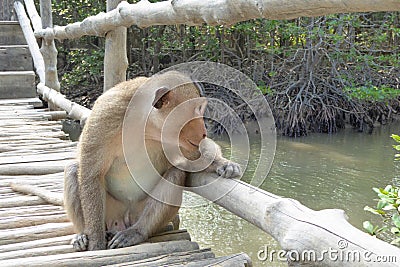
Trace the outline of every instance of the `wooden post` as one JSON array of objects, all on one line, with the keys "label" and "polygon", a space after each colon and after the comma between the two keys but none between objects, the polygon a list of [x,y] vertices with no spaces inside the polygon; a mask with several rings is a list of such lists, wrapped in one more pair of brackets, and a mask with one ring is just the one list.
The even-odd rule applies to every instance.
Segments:
[{"label": "wooden post", "polygon": [[[42,46],[40,50],[43,56],[45,64],[45,86],[49,87],[58,91],[60,90],[60,86],[57,75],[57,52],[54,41],[54,34],[49,34],[44,37],[42,41]],[[42,28],[44,29],[53,27],[52,17],[51,0],[40,0],[40,11],[42,23]]]},{"label": "wooden post", "polygon": [[[104,91],[105,91],[111,88],[115,85],[121,82],[126,80],[126,70],[128,65],[126,45],[127,31],[127,27],[119,27],[111,31],[106,34],[105,43],[104,71]],[[115,9],[122,0],[107,0],[107,12]]]}]

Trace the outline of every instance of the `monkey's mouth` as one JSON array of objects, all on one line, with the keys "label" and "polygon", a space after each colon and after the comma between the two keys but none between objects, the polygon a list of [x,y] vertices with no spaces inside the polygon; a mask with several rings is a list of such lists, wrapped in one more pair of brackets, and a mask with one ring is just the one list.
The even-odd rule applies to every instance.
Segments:
[{"label": "monkey's mouth", "polygon": [[197,148],[199,148],[199,145],[197,145],[192,142],[188,139],[187,138],[187,142],[191,145]]}]

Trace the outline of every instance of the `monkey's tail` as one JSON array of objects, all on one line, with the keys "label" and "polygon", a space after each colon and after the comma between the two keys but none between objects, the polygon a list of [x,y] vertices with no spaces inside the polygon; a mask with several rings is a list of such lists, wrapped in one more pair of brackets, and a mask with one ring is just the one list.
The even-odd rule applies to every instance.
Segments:
[{"label": "monkey's tail", "polygon": [[63,206],[63,194],[61,193],[52,192],[48,190],[43,189],[39,187],[27,184],[17,183],[10,183],[10,186],[14,191],[26,194],[35,195],[52,204],[56,205]]}]

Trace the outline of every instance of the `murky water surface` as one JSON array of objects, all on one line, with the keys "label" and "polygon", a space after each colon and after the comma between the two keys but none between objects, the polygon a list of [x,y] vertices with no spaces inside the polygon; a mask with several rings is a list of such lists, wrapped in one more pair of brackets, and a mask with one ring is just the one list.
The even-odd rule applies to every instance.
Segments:
[{"label": "murky water surface", "polygon": [[[393,160],[394,152],[391,148],[394,143],[390,137],[390,133],[400,133],[400,122],[391,125],[376,129],[372,134],[356,133],[351,128],[334,135],[318,134],[313,134],[307,137],[294,139],[278,138],[275,158],[270,173],[262,185],[263,189],[278,195],[297,199],[303,204],[315,210],[330,208],[337,208],[345,210],[351,223],[360,229],[363,221],[374,219],[373,215],[363,211],[365,205],[375,206],[375,194],[370,188],[384,186],[391,182],[399,171]],[[257,259],[257,252],[266,245],[270,249],[279,249],[277,242],[257,228],[220,207],[208,202],[193,194],[186,194],[186,201],[202,203],[201,207],[191,209],[181,208],[181,214],[182,226],[190,231],[193,239],[200,243],[202,247],[211,247],[214,252],[219,255],[231,253],[245,252],[251,256],[254,266],[286,266],[278,262],[262,262]],[[251,144],[257,149],[258,142]],[[255,167],[250,164],[250,169]]]}]

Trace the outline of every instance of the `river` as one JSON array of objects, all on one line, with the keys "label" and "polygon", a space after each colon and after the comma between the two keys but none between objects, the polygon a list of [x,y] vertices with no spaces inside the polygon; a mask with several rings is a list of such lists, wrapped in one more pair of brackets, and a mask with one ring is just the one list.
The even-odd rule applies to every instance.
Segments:
[{"label": "river", "polygon": [[[363,221],[368,220],[379,222],[375,216],[362,210],[365,205],[375,206],[373,187],[383,187],[387,184],[392,183],[396,175],[396,164],[394,160],[393,140],[389,137],[393,133],[400,133],[400,123],[394,123],[383,127],[376,128],[372,134],[358,133],[351,129],[347,129],[333,135],[323,134],[311,134],[306,137],[291,139],[283,137],[278,137],[275,158],[270,172],[261,187],[265,190],[284,197],[294,198],[310,208],[317,210],[329,208],[337,208],[345,210],[351,224],[361,230]],[[214,253],[220,255],[244,252],[248,254],[252,259],[254,266],[286,266],[285,262],[273,261],[260,261],[257,257],[257,252],[266,246],[271,250],[278,250],[279,246],[275,240],[254,226],[218,206],[206,201],[200,197],[193,194],[185,194],[185,201],[203,204],[195,208],[182,208],[180,212],[182,222],[181,227],[188,229],[193,239],[203,247],[211,247]],[[222,142],[221,146],[226,147],[226,143]],[[257,147],[257,142],[251,145]]]}]

